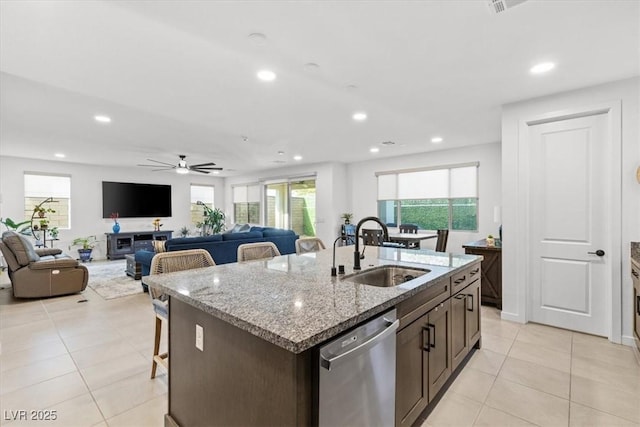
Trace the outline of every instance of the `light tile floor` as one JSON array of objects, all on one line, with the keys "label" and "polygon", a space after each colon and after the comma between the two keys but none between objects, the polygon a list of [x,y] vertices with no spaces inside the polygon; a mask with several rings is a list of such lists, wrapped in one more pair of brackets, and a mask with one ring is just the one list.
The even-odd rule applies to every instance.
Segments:
[{"label": "light tile floor", "polygon": [[[153,338],[154,317],[148,295],[144,294],[105,301],[88,287],[84,294],[33,301],[12,299],[10,289],[0,290],[0,425],[113,426],[163,426],[163,417],[167,410],[167,376],[160,367],[156,380],[149,379]],[[501,320],[497,310],[483,306],[483,348],[477,351],[426,421],[424,426],[532,426],[613,426],[640,425],[640,369],[630,348],[612,344],[605,339],[534,324],[521,325]],[[12,421],[19,411],[56,411],[57,421]]]}]

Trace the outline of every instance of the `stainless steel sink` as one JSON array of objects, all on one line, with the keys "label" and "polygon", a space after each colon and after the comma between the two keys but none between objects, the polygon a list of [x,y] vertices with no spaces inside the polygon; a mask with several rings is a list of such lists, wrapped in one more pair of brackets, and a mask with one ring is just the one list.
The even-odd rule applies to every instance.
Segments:
[{"label": "stainless steel sink", "polygon": [[429,273],[432,270],[391,265],[384,265],[346,276],[342,280],[379,287],[394,287]]}]

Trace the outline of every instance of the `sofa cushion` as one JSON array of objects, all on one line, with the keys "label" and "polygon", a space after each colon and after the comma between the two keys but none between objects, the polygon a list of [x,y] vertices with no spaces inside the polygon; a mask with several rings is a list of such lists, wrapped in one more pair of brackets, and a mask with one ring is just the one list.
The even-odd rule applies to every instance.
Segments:
[{"label": "sofa cushion", "polygon": [[14,254],[18,263],[22,266],[27,265],[31,262],[35,262],[40,260],[40,256],[36,253],[32,244],[23,236],[12,231],[7,231],[2,234],[2,240]]},{"label": "sofa cushion", "polygon": [[238,233],[234,233],[226,234],[222,235],[222,239],[225,241],[236,240],[244,240],[249,239],[262,238],[263,236],[264,235],[260,232],[252,231],[248,232]]},{"label": "sofa cushion", "polygon": [[243,232],[247,232],[251,231],[251,226],[248,224],[235,224],[233,227],[224,233],[223,234],[239,233]]},{"label": "sofa cushion", "polygon": [[180,238],[175,238],[167,240],[166,247],[170,246],[183,245],[195,245],[223,240],[222,235],[218,234],[214,235]]}]

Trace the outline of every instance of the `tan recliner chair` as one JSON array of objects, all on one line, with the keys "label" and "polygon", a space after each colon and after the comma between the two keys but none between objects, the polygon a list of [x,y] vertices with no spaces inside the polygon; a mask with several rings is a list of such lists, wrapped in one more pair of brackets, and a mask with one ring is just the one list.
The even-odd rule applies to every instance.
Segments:
[{"label": "tan recliner chair", "polygon": [[13,290],[13,295],[18,298],[35,298],[56,296],[81,292],[86,288],[88,280],[88,272],[87,268],[68,255],[63,254],[61,250],[52,248],[34,249],[33,245],[23,236],[11,231],[5,231],[0,242],[0,248],[6,261]]}]

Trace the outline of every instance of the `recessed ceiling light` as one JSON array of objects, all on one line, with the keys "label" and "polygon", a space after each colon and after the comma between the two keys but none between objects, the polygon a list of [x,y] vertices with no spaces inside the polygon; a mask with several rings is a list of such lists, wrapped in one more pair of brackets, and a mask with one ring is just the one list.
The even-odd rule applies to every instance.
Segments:
[{"label": "recessed ceiling light", "polygon": [[443,138],[441,137],[433,137],[431,140],[431,142],[437,144],[443,142]]},{"label": "recessed ceiling light", "polygon": [[367,114],[364,112],[357,112],[353,114],[352,119],[358,121],[363,121],[367,119]]},{"label": "recessed ceiling light", "polygon": [[531,68],[530,71],[533,74],[541,74],[550,71],[555,68],[555,64],[552,62],[544,62],[536,65]]},{"label": "recessed ceiling light", "polygon": [[216,171],[218,170],[214,171],[213,170],[213,174],[214,174],[218,175],[220,172],[221,171]]},{"label": "recessed ceiling light", "polygon": [[368,150],[372,153],[377,153],[381,150],[377,147],[373,147]]},{"label": "recessed ceiling light", "polygon": [[273,71],[264,69],[266,70],[261,70],[257,73],[257,77],[261,80],[266,81],[272,81],[276,79],[276,75]]},{"label": "recessed ceiling light", "polygon": [[280,155],[284,155],[284,151],[278,151],[277,154]]},{"label": "recessed ceiling light", "polygon": [[55,153],[54,156],[58,158],[65,158],[66,156],[65,154],[61,153]]},{"label": "recessed ceiling light", "polygon": [[111,118],[107,116],[101,115],[98,115],[94,116],[94,118],[95,120],[101,123],[109,123],[111,122]]},{"label": "recessed ceiling light", "polygon": [[302,156],[300,155],[296,155],[292,158],[297,161],[298,161],[302,160]]}]

